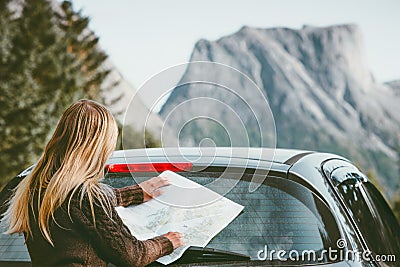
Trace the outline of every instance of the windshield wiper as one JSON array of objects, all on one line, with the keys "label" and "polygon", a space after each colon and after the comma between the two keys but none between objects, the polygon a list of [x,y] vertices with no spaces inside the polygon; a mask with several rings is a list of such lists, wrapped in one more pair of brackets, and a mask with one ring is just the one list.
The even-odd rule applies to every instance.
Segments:
[{"label": "windshield wiper", "polygon": [[182,263],[211,262],[216,262],[239,261],[249,261],[250,257],[246,255],[238,253],[227,251],[216,249],[209,248],[193,247],[189,247],[182,256],[176,263]]}]

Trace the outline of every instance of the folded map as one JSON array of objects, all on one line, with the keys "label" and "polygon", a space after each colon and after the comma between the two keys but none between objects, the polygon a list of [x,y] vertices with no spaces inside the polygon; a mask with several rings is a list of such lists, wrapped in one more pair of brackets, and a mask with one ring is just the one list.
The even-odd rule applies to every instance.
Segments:
[{"label": "folded map", "polygon": [[171,184],[162,188],[163,194],[156,198],[142,204],[125,207],[117,207],[116,209],[119,215],[130,230],[133,236],[140,240],[144,240],[170,232],[180,232],[184,234],[183,241],[185,245],[173,251],[174,252],[159,259],[157,261],[165,265],[173,262],[181,257],[187,248],[191,246],[204,247],[209,243],[211,239],[215,236],[240,214],[244,207],[228,199],[205,187],[171,171],[165,171],[159,176],[167,177]]}]

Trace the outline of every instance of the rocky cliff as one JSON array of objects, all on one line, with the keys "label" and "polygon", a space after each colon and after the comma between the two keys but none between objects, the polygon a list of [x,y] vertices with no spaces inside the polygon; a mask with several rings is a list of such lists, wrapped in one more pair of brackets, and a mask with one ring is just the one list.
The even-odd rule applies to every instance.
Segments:
[{"label": "rocky cliff", "polygon": [[[366,171],[374,171],[389,195],[394,192],[399,185],[398,160],[400,141],[400,96],[397,83],[378,84],[369,70],[365,55],[361,30],[355,25],[338,25],[324,28],[305,26],[301,29],[276,28],[268,29],[260,29],[244,27],[235,33],[215,41],[201,40],[195,45],[190,61],[208,61],[226,64],[246,74],[264,92],[275,119],[277,143],[277,147],[309,149],[339,153],[352,159]],[[174,90],[160,112],[161,117],[165,119],[175,107],[187,100],[205,96],[220,99],[239,113],[241,108],[237,105],[237,101],[229,97],[221,97],[221,89],[181,87]],[[176,118],[165,121],[173,129],[183,121],[196,117],[199,110],[208,110],[211,117],[218,113],[218,118],[226,122],[233,121],[235,117],[223,111],[223,105],[214,105],[210,108],[194,100],[192,105],[188,105],[172,115]],[[179,137],[187,144],[196,145],[206,136],[215,136],[216,145],[225,145],[223,133],[212,126],[198,122],[194,131],[181,131]],[[198,74],[205,74],[195,65],[190,65],[181,80],[180,84],[199,79]],[[229,87],[234,88],[246,95],[246,91],[242,83],[243,79],[233,78],[229,80]],[[219,78],[225,85],[227,80],[223,73],[209,71],[208,78],[217,83]],[[252,103],[253,111],[259,115],[266,106],[261,103]],[[242,120],[248,129],[255,126],[242,115]],[[257,147],[256,142],[249,142]]]}]

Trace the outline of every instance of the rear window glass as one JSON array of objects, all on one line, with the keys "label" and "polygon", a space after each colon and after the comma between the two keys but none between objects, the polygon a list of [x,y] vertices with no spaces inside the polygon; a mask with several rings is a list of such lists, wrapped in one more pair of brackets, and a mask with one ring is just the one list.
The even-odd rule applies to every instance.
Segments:
[{"label": "rear window glass", "polygon": [[[400,252],[400,240],[399,235],[400,229],[399,225],[390,208],[377,189],[370,182],[360,183],[355,179],[349,179],[339,185],[338,188],[341,193],[352,216],[363,234],[363,235],[372,251],[380,255],[398,255]],[[355,174],[347,174],[351,177]]]},{"label": "rear window glass", "polygon": [[[249,187],[251,176],[245,176],[224,196],[244,206],[243,212],[215,237],[211,240],[207,247],[239,253],[250,256],[252,260],[258,260],[260,255],[259,251],[267,247],[268,255],[267,260],[276,260],[278,256],[274,253],[270,254],[272,250],[284,250],[288,253],[280,258],[288,258],[290,251],[297,251],[300,255],[304,252],[312,250],[316,255],[315,259],[310,258],[310,262],[326,262],[330,261],[320,253],[330,248],[337,249],[336,241],[341,237],[334,218],[325,204],[307,188],[290,180],[276,177],[267,177],[262,185],[254,192],[249,192]],[[184,176],[198,183],[206,186],[218,177],[218,173],[180,173]],[[106,178],[104,182],[114,187],[123,187],[149,178],[147,177],[139,177]],[[236,174],[232,174],[232,178],[237,179]]]}]

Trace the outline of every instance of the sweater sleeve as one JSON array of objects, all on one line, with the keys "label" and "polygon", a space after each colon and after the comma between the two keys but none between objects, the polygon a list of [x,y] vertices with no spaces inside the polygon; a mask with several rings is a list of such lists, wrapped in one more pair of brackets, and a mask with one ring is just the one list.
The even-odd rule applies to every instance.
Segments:
[{"label": "sweater sleeve", "polygon": [[133,186],[128,186],[121,188],[114,188],[113,190],[116,197],[117,202],[116,206],[123,206],[125,207],[134,204],[138,204],[143,203],[143,199],[144,197],[142,188],[138,185],[131,185]]},{"label": "sweater sleeve", "polygon": [[145,266],[163,256],[169,254],[173,251],[173,244],[168,238],[161,236],[143,241],[141,241],[132,236],[129,230],[124,224],[114,208],[111,208],[111,219],[106,213],[101,206],[94,204],[95,216],[95,225],[93,222],[89,202],[85,198],[80,209],[79,202],[71,208],[72,216],[73,221],[79,224],[84,235],[89,235],[92,244],[98,253],[98,255],[106,261],[117,266]]}]

